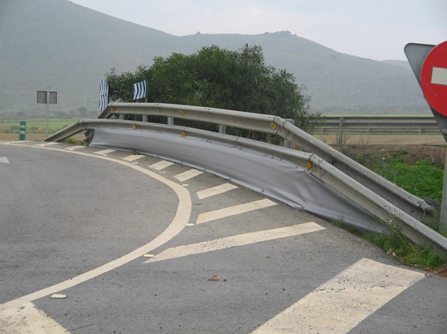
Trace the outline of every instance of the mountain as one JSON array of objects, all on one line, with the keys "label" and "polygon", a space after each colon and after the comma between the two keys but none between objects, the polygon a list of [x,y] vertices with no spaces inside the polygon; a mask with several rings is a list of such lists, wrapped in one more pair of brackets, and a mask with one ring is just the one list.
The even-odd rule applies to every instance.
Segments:
[{"label": "mountain", "polygon": [[411,70],[395,65],[340,53],[286,31],[253,35],[225,34],[201,34],[179,37],[112,17],[64,0],[7,0],[0,3],[0,113],[11,111],[39,112],[45,109],[36,103],[36,91],[41,90],[58,91],[58,106],[50,106],[51,110],[74,110],[85,105],[90,110],[97,110],[99,82],[112,67],[120,71],[134,71],[138,65],[151,65],[154,56],[169,56],[172,52],[192,54],[203,46],[215,45],[229,49],[241,49],[245,44],[262,46],[267,63],[279,69],[285,69],[294,74],[298,83],[307,86],[307,93],[312,96],[311,110],[326,113],[394,113],[428,113],[429,109]]},{"label": "mountain", "polygon": [[396,60],[386,60],[382,62],[390,64],[397,66],[400,66],[409,69],[411,69],[411,67],[408,61]]}]

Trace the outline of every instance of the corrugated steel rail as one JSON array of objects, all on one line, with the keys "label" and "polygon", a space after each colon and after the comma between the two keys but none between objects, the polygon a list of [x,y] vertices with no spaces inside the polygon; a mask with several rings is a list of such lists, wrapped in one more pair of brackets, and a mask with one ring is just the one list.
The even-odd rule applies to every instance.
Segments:
[{"label": "corrugated steel rail", "polygon": [[322,135],[327,134],[342,134],[344,133],[357,134],[361,133],[366,134],[439,134],[439,128],[433,116],[410,116],[400,117],[394,116],[386,117],[364,116],[366,117],[354,116],[324,116],[325,124],[316,131],[316,134]]},{"label": "corrugated steel rail", "polygon": [[122,114],[145,115],[154,115],[200,121],[266,133],[278,135],[301,147],[312,154],[302,157],[296,154],[294,150],[283,148],[272,149],[270,145],[241,138],[233,137],[239,145],[255,147],[261,151],[274,151],[277,155],[296,160],[303,160],[300,164],[311,163],[310,173],[371,213],[383,221],[389,221],[391,217],[401,223],[400,228],[410,239],[419,244],[430,242],[439,253],[447,255],[447,239],[425,225],[421,221],[434,213],[434,208],[428,204],[422,199],[409,193],[378,175],[341,153],[285,120],[277,116],[201,107],[152,103],[111,103],[97,119],[80,121],[47,138],[48,141],[59,141],[85,130],[93,130],[97,127],[118,127],[148,129],[173,132],[181,134],[185,132],[191,135],[206,137],[211,136],[215,139],[226,141],[231,137],[223,134],[177,126],[156,124],[144,122],[107,119],[113,116],[118,116]]}]

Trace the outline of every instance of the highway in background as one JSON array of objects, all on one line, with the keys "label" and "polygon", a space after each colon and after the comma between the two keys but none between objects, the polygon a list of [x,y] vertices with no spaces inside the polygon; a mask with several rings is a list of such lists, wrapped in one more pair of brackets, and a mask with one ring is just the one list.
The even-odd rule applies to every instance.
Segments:
[{"label": "highway in background", "polygon": [[447,321],[445,302],[446,279],[402,266],[371,244],[317,217],[301,212],[213,175],[154,157],[78,145],[38,142],[4,142],[0,143],[0,333],[117,333],[445,333]]}]

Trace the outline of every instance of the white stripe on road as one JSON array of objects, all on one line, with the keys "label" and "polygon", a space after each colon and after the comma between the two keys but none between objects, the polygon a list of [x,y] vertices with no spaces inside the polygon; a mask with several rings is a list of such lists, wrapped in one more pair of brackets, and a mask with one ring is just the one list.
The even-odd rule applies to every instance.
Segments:
[{"label": "white stripe on road", "polygon": [[76,146],[67,147],[64,149],[71,151],[77,150],[87,147],[82,145],[78,145]]},{"label": "white stripe on road", "polygon": [[250,233],[233,236],[194,244],[176,247],[167,249],[154,257],[146,261],[145,263],[154,262],[192,255],[206,253],[238,246],[247,245],[265,241],[294,236],[324,230],[325,228],[313,222],[312,222],[286,227]]},{"label": "white stripe on road", "polygon": [[66,334],[70,333],[59,324],[38,308],[33,303],[29,302],[20,307],[11,308],[6,310],[0,311],[0,332],[3,333],[26,334]]},{"label": "white stripe on road", "polygon": [[185,172],[177,175],[175,176],[174,177],[181,182],[182,182],[197,176],[203,173],[204,172],[195,169],[191,169],[191,170]]},{"label": "white stripe on road", "polygon": [[197,219],[196,224],[206,223],[207,222],[227,217],[252,211],[277,205],[278,204],[268,199],[264,199],[262,200],[256,201],[244,204],[234,206],[221,209],[200,214]]},{"label": "white stripe on road", "polygon": [[144,155],[132,155],[128,156],[122,159],[130,162],[131,162],[142,158],[146,156]]},{"label": "white stripe on road", "polygon": [[27,140],[22,140],[24,141],[14,141],[6,142],[6,144],[19,144],[28,143],[31,141]]},{"label": "white stripe on road", "polygon": [[149,166],[149,168],[151,168],[157,170],[161,170],[166,168],[174,164],[173,162],[169,162],[169,161],[162,160]]},{"label": "white stripe on road", "polygon": [[106,150],[102,150],[100,151],[94,152],[95,154],[104,155],[112,153],[116,151],[117,150],[108,149],[104,149]]},{"label": "white stripe on road", "polygon": [[60,144],[59,142],[50,142],[46,143],[37,145],[38,146],[44,147],[53,145]]},{"label": "white stripe on road", "polygon": [[18,298],[0,305],[1,310],[17,307],[43,297],[72,287],[82,283],[119,267],[132,261],[157,248],[170,240],[184,229],[190,218],[192,206],[190,195],[187,189],[170,180],[164,178],[158,174],[148,170],[124,161],[107,157],[74,151],[69,152],[61,149],[33,146],[36,148],[81,155],[105,160],[129,167],[139,171],[163,183],[174,191],[178,197],[178,206],[174,218],[164,231],[147,244],[121,257],[89,271],[62,282]]},{"label": "white stripe on road", "polygon": [[238,188],[237,186],[227,183],[211,188],[202,190],[198,192],[197,193],[199,199],[202,199],[221,194],[234,189]]},{"label": "white stripe on road", "polygon": [[363,259],[322,285],[290,307],[255,330],[251,334],[288,334],[297,333],[344,334],[348,332],[366,318],[403,291],[423,278],[425,274],[384,264],[368,259]]},{"label": "white stripe on road", "polygon": [[5,163],[9,164],[9,160],[5,157],[0,157],[0,163]]}]

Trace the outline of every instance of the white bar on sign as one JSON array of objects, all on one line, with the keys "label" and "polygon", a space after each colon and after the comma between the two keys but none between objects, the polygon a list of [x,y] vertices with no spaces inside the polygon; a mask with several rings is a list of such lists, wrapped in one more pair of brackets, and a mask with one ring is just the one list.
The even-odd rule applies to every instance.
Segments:
[{"label": "white bar on sign", "polygon": [[447,68],[445,68],[433,67],[432,74],[431,84],[446,85],[447,87]]}]

